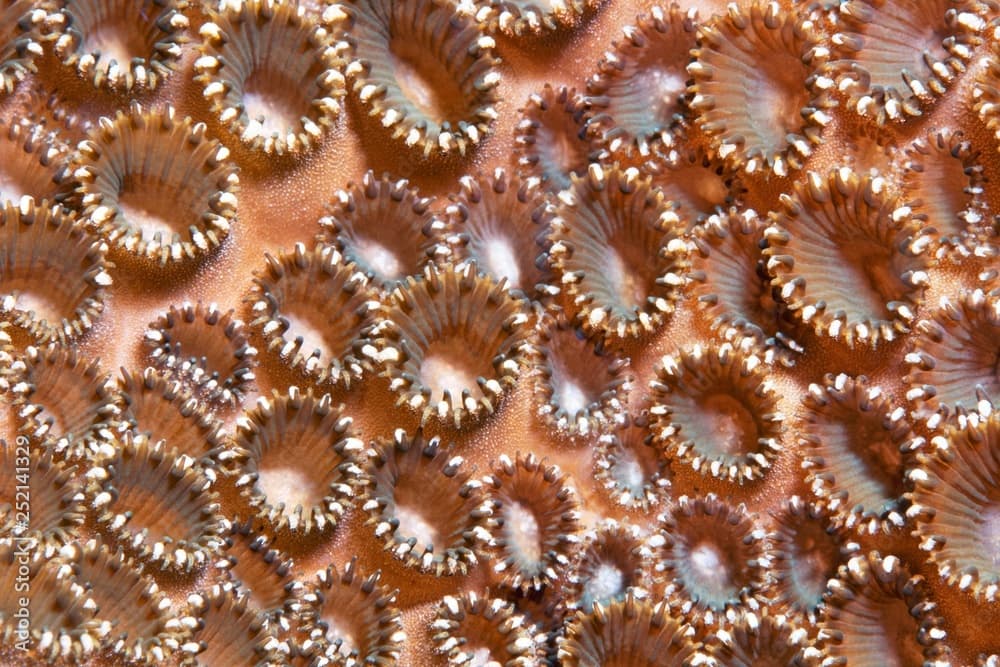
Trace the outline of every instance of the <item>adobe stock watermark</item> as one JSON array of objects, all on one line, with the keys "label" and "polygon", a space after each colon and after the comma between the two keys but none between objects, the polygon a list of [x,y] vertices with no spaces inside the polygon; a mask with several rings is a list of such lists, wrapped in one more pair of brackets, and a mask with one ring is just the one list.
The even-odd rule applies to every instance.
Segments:
[{"label": "adobe stock watermark", "polygon": [[30,614],[30,601],[31,559],[34,541],[26,536],[29,531],[31,519],[30,460],[29,438],[19,435],[15,440],[14,475],[15,484],[13,537],[14,543],[14,565],[16,572],[14,579],[14,590],[16,601],[16,607],[13,613],[15,622],[16,648],[26,652],[30,649],[31,619]]}]

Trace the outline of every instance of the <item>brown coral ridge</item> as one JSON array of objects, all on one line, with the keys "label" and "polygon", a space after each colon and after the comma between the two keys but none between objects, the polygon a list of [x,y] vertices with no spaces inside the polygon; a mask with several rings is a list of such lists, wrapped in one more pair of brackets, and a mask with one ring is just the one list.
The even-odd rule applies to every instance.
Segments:
[{"label": "brown coral ridge", "polygon": [[478,276],[471,265],[461,269],[448,264],[441,268],[427,267],[421,276],[408,279],[394,290],[371,335],[373,344],[366,346],[366,353],[377,362],[381,375],[388,378],[397,404],[418,414],[423,422],[433,419],[460,427],[466,420],[477,421],[494,412],[521,373],[530,347],[531,333],[524,301],[512,296],[503,283]]},{"label": "brown coral ridge", "polygon": [[349,388],[373,367],[361,350],[379,307],[378,292],[361,269],[347,260],[331,245],[317,244],[310,252],[303,243],[297,243],[291,251],[265,255],[265,269],[255,272],[253,293],[248,297],[251,313],[250,328],[263,339],[265,349],[318,385],[342,385]]},{"label": "brown coral ridge", "polygon": [[134,102],[127,111],[119,110],[113,118],[104,117],[90,132],[89,138],[78,145],[71,167],[83,220],[113,247],[116,260],[141,266],[149,263],[163,267],[169,263],[203,259],[228,236],[236,215],[238,179],[235,166],[229,160],[229,151],[216,140],[206,137],[206,124],[194,122],[190,117],[180,119],[172,107],[148,111]]},{"label": "brown coral ridge", "polygon": [[327,12],[312,14],[297,2],[282,0],[242,0],[238,2],[223,2],[208,11],[209,21],[202,24],[199,31],[202,41],[199,58],[195,61],[196,81],[203,86],[203,93],[219,123],[250,150],[277,155],[301,153],[322,142],[337,121],[346,87],[343,69],[344,62],[334,36],[335,30],[327,19]]},{"label": "brown coral ridge", "polygon": [[69,0],[57,11],[45,17],[45,30],[53,34],[46,36],[53,41],[53,50],[64,66],[75,71],[77,76],[95,86],[126,94],[158,88],[176,68],[181,57],[183,44],[188,41],[189,20],[186,14],[189,0]]},{"label": "brown coral ridge", "polygon": [[683,293],[688,249],[682,237],[684,227],[672,204],[635,168],[605,167],[593,163],[583,178],[573,177],[573,188],[560,193],[551,235],[550,260],[564,292],[573,320],[588,333],[613,341],[621,341],[655,331],[674,311]]},{"label": "brown coral ridge", "polygon": [[497,114],[495,106],[500,77],[493,54],[494,40],[483,32],[483,26],[472,18],[461,14],[453,4],[424,0],[402,3],[385,0],[357,0],[333,9],[341,29],[342,49],[349,62],[345,69],[351,89],[359,102],[390,131],[392,138],[422,153],[425,158],[457,153],[465,156],[486,137]]},{"label": "brown coral ridge", "polygon": [[270,397],[260,397],[255,408],[238,421],[238,429],[231,446],[217,456],[225,472],[240,490],[242,519],[256,518],[265,521],[275,530],[287,529],[294,533],[305,534],[335,526],[348,508],[355,502],[358,477],[361,473],[356,460],[363,446],[352,431],[352,419],[343,413],[343,406],[334,406],[329,393],[318,396],[310,390],[303,392],[293,385],[285,395],[274,391]]},{"label": "brown coral ridge", "polygon": [[74,220],[46,201],[37,204],[32,200],[24,200],[17,207],[9,201],[3,203],[0,213],[0,248],[6,259],[0,267],[0,319],[8,321],[23,331],[39,346],[52,342],[62,344],[80,337],[94,325],[103,310],[106,289],[113,283],[108,271],[109,264],[105,258],[108,247],[86,231],[83,224]]}]

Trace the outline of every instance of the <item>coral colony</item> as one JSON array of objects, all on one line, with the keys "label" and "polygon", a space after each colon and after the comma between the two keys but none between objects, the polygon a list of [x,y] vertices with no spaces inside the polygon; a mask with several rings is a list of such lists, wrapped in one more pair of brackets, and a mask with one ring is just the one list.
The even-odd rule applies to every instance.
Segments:
[{"label": "coral colony", "polygon": [[1000,200],[1000,5],[994,0],[750,0],[674,4],[627,0],[0,0],[0,665],[584,666],[875,665],[1000,666]]}]

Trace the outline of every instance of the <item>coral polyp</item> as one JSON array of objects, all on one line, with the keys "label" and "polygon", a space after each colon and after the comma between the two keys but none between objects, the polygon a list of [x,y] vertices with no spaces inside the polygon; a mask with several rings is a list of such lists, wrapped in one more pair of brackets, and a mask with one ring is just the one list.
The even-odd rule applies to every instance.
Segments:
[{"label": "coral polyp", "polygon": [[182,46],[188,39],[189,18],[184,12],[188,5],[187,0],[72,0],[64,4],[60,11],[45,18],[46,29],[58,29],[53,49],[64,67],[75,70],[79,77],[99,88],[103,87],[128,94],[133,88],[151,90],[157,88],[176,68],[183,51]]},{"label": "coral polyp", "polygon": [[183,647],[185,653],[198,665],[211,665],[234,661],[240,664],[274,664],[285,658],[290,651],[287,643],[280,642],[275,638],[273,627],[269,627],[263,618],[247,607],[247,599],[239,597],[234,590],[217,586],[205,593],[193,595],[188,601],[191,612],[190,618],[196,621],[190,639]]},{"label": "coral polyp", "polygon": [[[750,173],[769,170],[780,176],[800,167],[821,140],[822,129],[829,122],[827,82],[821,73],[830,51],[820,45],[817,31],[811,22],[781,9],[779,3],[757,0],[698,26],[698,44],[687,70],[695,80],[688,90],[699,128],[712,138],[714,152],[732,165]],[[768,67],[754,67],[757,61],[769,62]]]},{"label": "coral polyp", "polygon": [[942,641],[946,637],[926,582],[920,575],[911,575],[903,562],[896,556],[871,552],[853,558],[841,567],[826,618],[820,624],[819,637],[829,640],[825,648],[831,658],[859,665],[884,665],[887,660],[900,664],[920,664],[948,655]]},{"label": "coral polyp", "polygon": [[[690,230],[711,216],[724,214],[727,205],[741,205],[746,191],[738,172],[725,164],[723,160],[712,156],[691,137],[681,135],[674,146],[657,149],[652,159],[646,161],[643,166],[652,175],[652,184],[663,192],[666,198],[676,205],[679,214]],[[739,213],[750,213],[753,209],[745,209]]]},{"label": "coral polyp", "polygon": [[[78,663],[91,658],[98,647],[101,636],[107,632],[95,618],[94,604],[79,587],[74,587],[69,577],[69,572],[50,559],[14,541],[0,541],[0,581],[8,592],[0,599],[0,640],[4,656],[19,656],[11,660],[11,664],[22,664],[22,656],[26,655],[38,665],[49,665],[60,659],[70,663]],[[19,580],[32,591],[31,596],[21,596],[15,587]],[[32,650],[16,649],[17,642],[26,643]],[[19,621],[19,615],[33,620],[27,626]]]},{"label": "coral polyp", "polygon": [[119,436],[127,443],[144,443],[161,447],[175,456],[194,463],[205,464],[208,459],[223,442],[222,424],[208,412],[182,384],[149,368],[139,378],[127,372],[122,374],[117,395],[121,404],[116,426],[118,431],[125,430]]},{"label": "coral polyp", "polygon": [[47,12],[30,0],[7,0],[0,11],[0,44],[4,44],[0,52],[0,83],[5,92],[10,93],[17,82],[21,81],[30,73],[36,71],[34,60],[44,52],[40,43],[42,26],[47,19]]},{"label": "coral polyp", "polygon": [[446,228],[439,233],[444,237],[440,247],[435,249],[434,255],[448,257],[457,263],[474,263],[479,271],[498,279],[505,278],[511,290],[537,300],[551,293],[551,279],[546,260],[547,239],[552,215],[551,207],[543,195],[538,178],[519,179],[498,168],[493,174],[462,178],[459,191],[446,210]]},{"label": "coral polyp", "polygon": [[938,130],[914,141],[907,150],[901,185],[905,197],[913,201],[916,213],[939,227],[936,247],[931,251],[935,254],[955,253],[966,255],[985,252],[983,245],[990,243],[992,232],[985,196],[982,156],[961,133]]},{"label": "coral polyp", "polygon": [[596,153],[588,134],[584,113],[586,108],[581,96],[576,90],[565,87],[555,88],[546,83],[541,90],[531,93],[524,107],[520,110],[521,118],[518,123],[515,144],[518,157],[519,173],[524,177],[536,176],[549,191],[557,192],[571,186],[571,175],[583,176]]},{"label": "coral polyp", "polygon": [[954,296],[944,296],[927,318],[919,321],[916,326],[917,334],[912,340],[905,361],[909,368],[906,380],[908,386],[907,397],[914,402],[918,414],[926,418],[929,426],[936,427],[944,416],[979,411],[989,412],[988,403],[1000,399],[1000,379],[997,375],[996,364],[998,349],[995,332],[1000,325],[1000,296],[977,289]]},{"label": "coral polyp", "polygon": [[596,604],[605,604],[623,600],[630,592],[645,595],[654,583],[654,565],[653,552],[645,542],[638,527],[630,524],[621,524],[609,520],[594,530],[588,532],[582,536],[574,574],[570,577],[569,605],[587,612]]},{"label": "coral polyp", "polygon": [[677,357],[664,357],[657,371],[657,378],[652,382],[651,433],[658,446],[665,448],[673,461],[688,465],[700,474],[742,483],[758,479],[765,475],[784,447],[784,416],[778,408],[778,396],[767,382],[764,362],[752,346],[736,346],[726,343],[705,349],[699,346],[684,351]]},{"label": "coral polyp", "polygon": [[[80,527],[83,523],[85,509],[82,481],[75,476],[76,468],[53,459],[52,453],[48,451],[33,458],[25,471],[29,484],[13,484],[0,490],[0,539],[35,540],[48,552],[61,545],[72,542],[80,533]],[[0,460],[13,468],[17,462],[16,449],[11,446],[4,446],[0,451]],[[28,522],[23,513],[17,513],[18,499],[24,499],[26,493],[32,500],[32,511]]]},{"label": "coral polyp", "polygon": [[173,109],[147,111],[134,103],[127,113],[120,110],[114,119],[105,118],[77,148],[71,169],[85,220],[114,248],[119,259],[163,265],[202,257],[221,244],[229,233],[236,214],[238,179],[235,168],[228,160],[229,150],[218,142],[205,136],[206,126],[186,118],[179,118]]},{"label": "coral polyp", "polygon": [[222,544],[220,535],[223,524],[215,494],[211,490],[211,481],[184,459],[178,458],[161,443],[116,443],[114,457],[93,466],[87,473],[88,484],[87,493],[96,516],[99,531],[110,545],[123,547],[127,554],[139,559],[148,559],[160,567],[180,571],[189,571],[217,556]]},{"label": "coral polyp", "polygon": [[759,614],[751,611],[743,612],[733,620],[733,630],[721,630],[707,642],[707,653],[722,664],[738,667],[751,667],[755,665],[807,665],[814,664],[823,658],[823,653],[815,644],[815,639],[805,627],[782,615],[775,615],[765,611]]},{"label": "coral polyp", "polygon": [[776,515],[776,526],[770,538],[773,547],[772,574],[774,581],[774,594],[771,607],[792,619],[807,619],[809,623],[815,623],[822,614],[826,601],[832,593],[830,582],[836,575],[842,562],[860,547],[850,539],[846,529],[835,526],[830,512],[823,506],[807,501],[798,496],[792,496]]},{"label": "coral polyp", "polygon": [[276,394],[258,399],[257,405],[240,424],[232,447],[218,454],[226,472],[240,489],[245,511],[244,518],[256,517],[277,526],[307,532],[335,525],[355,496],[355,483],[360,472],[355,459],[363,444],[351,432],[351,419],[343,414],[341,409],[331,404],[329,394],[317,397],[310,391],[302,392],[293,386],[287,394]]},{"label": "coral polyp", "polygon": [[749,334],[761,340],[777,335],[780,309],[769,288],[761,248],[765,224],[752,208],[739,211],[733,209],[726,213],[709,216],[694,232],[695,251],[692,255],[689,277],[692,284],[692,292],[714,328],[723,329],[731,328],[745,335]]},{"label": "coral polyp", "polygon": [[675,2],[668,7],[653,6],[648,13],[638,16],[638,23],[623,30],[624,39],[615,43],[613,49],[606,52],[598,65],[598,73],[588,82],[586,103],[590,107],[587,132],[596,133],[612,154],[634,151],[643,156],[648,156],[656,145],[670,147],[676,142],[675,132],[684,126],[688,75],[686,71],[690,49],[695,46],[697,20],[695,9],[683,11]]},{"label": "coral polyp", "polygon": [[434,253],[433,233],[442,225],[427,213],[433,200],[424,197],[404,179],[392,179],[387,173],[379,177],[369,170],[360,181],[335,194],[327,215],[320,220],[321,232],[319,240],[336,247],[348,261],[358,266],[374,284],[390,290],[409,276],[418,274]]},{"label": "coral polyp", "polygon": [[402,644],[407,639],[395,604],[395,594],[380,583],[380,573],[366,575],[360,570],[355,558],[338,570],[334,565],[316,574],[314,582],[309,582],[296,603],[301,611],[303,629],[309,634],[302,646],[303,655],[314,665],[339,664],[393,664],[398,658]]},{"label": "coral polyp", "polygon": [[390,294],[390,301],[376,325],[372,352],[379,364],[381,374],[389,378],[399,404],[420,414],[422,421],[435,419],[461,425],[464,420],[481,418],[497,409],[523,367],[529,346],[528,315],[523,303],[508,292],[503,284],[477,275],[472,265],[460,268],[449,265],[439,269],[429,266],[418,278],[410,278]]},{"label": "coral polyp", "polygon": [[674,310],[684,284],[683,272],[687,261],[687,247],[681,238],[683,224],[671,205],[636,168],[621,169],[617,164],[608,168],[592,164],[584,177],[573,177],[573,186],[560,194],[555,218],[552,223],[550,258],[559,283],[572,303],[573,319],[589,333],[595,332],[611,339],[634,337],[657,328]]},{"label": "coral polyp", "polygon": [[225,540],[225,556],[216,565],[223,572],[227,583],[237,590],[239,596],[247,598],[247,607],[267,616],[278,616],[278,622],[283,621],[280,617],[286,606],[292,603],[293,595],[300,589],[301,583],[292,578],[293,561],[272,546],[266,534],[255,531],[251,523],[237,523],[232,525]]},{"label": "coral polyp", "polygon": [[494,472],[482,480],[493,503],[493,514],[497,525],[491,545],[495,553],[493,569],[507,585],[525,591],[561,580],[569,568],[571,556],[579,539],[579,527],[576,498],[572,488],[565,485],[565,475],[557,468],[529,454],[511,459],[505,455],[496,463]]},{"label": "coral polyp", "polygon": [[[793,314],[820,334],[844,341],[848,346],[871,345],[896,338],[910,328],[927,279],[926,233],[920,221],[913,219],[911,207],[888,191],[882,178],[861,177],[845,168],[824,174],[812,173],[797,184],[795,196],[783,199],[784,209],[764,233],[768,246],[764,251],[772,285]],[[830,257],[838,257],[839,271],[828,271]]]},{"label": "coral polyp", "polygon": [[82,545],[72,545],[63,549],[55,561],[73,588],[86,598],[94,613],[94,620],[101,625],[101,646],[116,656],[136,664],[156,664],[165,660],[178,651],[187,634],[180,615],[170,608],[169,601],[149,575],[142,572],[140,563],[96,540],[92,540]]},{"label": "coral polyp", "polygon": [[331,26],[306,12],[298,3],[279,0],[248,0],[240,3],[220,3],[217,11],[209,10],[208,21],[200,26],[201,54],[195,63],[196,81],[204,85],[204,94],[219,122],[250,149],[280,154],[305,150],[322,141],[340,113],[346,84],[342,70],[343,61],[333,39]]},{"label": "coral polyp", "polygon": [[673,667],[705,661],[705,655],[698,652],[698,645],[692,638],[691,628],[673,615],[665,602],[655,602],[629,593],[624,601],[597,606],[589,613],[579,611],[567,627],[567,634],[559,640],[559,657],[561,664],[574,667],[605,665],[617,667],[639,664],[650,664],[650,656],[656,656],[656,664]]},{"label": "coral polyp", "polygon": [[37,205],[32,201],[16,208],[11,202],[4,202],[0,211],[0,245],[4,259],[0,267],[0,319],[8,321],[26,333],[36,344],[59,343],[78,338],[95,324],[103,310],[105,289],[113,283],[106,258],[107,246],[86,231],[82,225],[45,201]]},{"label": "coral polyp", "polygon": [[187,303],[179,307],[173,306],[150,325],[145,334],[145,342],[153,365],[165,370],[198,393],[202,394],[210,401],[236,402],[243,394],[246,384],[254,379],[252,370],[256,363],[256,350],[249,343],[243,322],[233,317],[233,311],[222,313],[214,303],[206,306],[200,302],[194,305]]},{"label": "coral polyp", "polygon": [[536,644],[523,617],[517,614],[510,603],[497,598],[481,597],[473,591],[458,597],[447,596],[442,600],[431,626],[436,647],[435,652],[447,657],[449,665],[464,665],[473,664],[485,656],[491,663],[511,667],[527,667],[536,664]]},{"label": "coral polyp", "polygon": [[310,252],[299,242],[291,251],[265,256],[265,269],[256,274],[252,296],[250,328],[263,338],[267,350],[277,354],[284,363],[320,384],[341,384],[348,386],[371,367],[360,350],[367,328],[372,325],[374,312],[378,309],[377,294],[365,274],[352,263],[344,263],[341,256],[332,246],[318,245]]},{"label": "coral polyp", "polygon": [[26,196],[37,200],[61,200],[65,197],[64,187],[61,183],[65,176],[65,164],[66,153],[58,136],[42,124],[22,120],[11,122],[4,128],[0,125],[0,145],[6,157],[6,163],[0,169],[0,198],[17,204]]},{"label": "coral polyp", "polygon": [[488,27],[512,36],[534,36],[572,27],[583,20],[587,13],[600,3],[596,0],[561,0],[557,2],[537,2],[533,0],[488,0],[485,4],[482,13]]},{"label": "coral polyp", "polygon": [[649,429],[648,416],[642,415],[628,420],[610,433],[600,436],[595,455],[594,478],[617,503],[625,507],[645,510],[666,502],[669,497],[672,473],[669,468],[670,459],[663,450],[655,445]]},{"label": "coral polyp", "polygon": [[630,385],[627,361],[618,355],[598,351],[586,338],[582,330],[556,318],[541,318],[538,324],[532,372],[537,413],[547,422],[559,430],[572,434],[586,434],[605,430],[614,420],[613,415],[619,412]]},{"label": "coral polyp", "polygon": [[914,434],[902,411],[886,399],[881,388],[871,385],[866,377],[852,378],[842,374],[835,377],[827,376],[823,385],[811,385],[805,399],[806,419],[810,426],[802,441],[805,458],[803,465],[808,471],[806,482],[834,515],[837,523],[866,533],[899,529],[904,526],[907,507],[903,496],[908,487],[905,472],[914,464],[914,453],[925,441]]},{"label": "coral polyp", "polygon": [[385,549],[409,566],[438,575],[464,574],[478,562],[479,554],[491,541],[493,507],[483,493],[481,481],[472,479],[463,469],[461,457],[452,455],[437,437],[426,441],[420,432],[412,438],[397,430],[392,440],[379,443],[370,451],[364,471],[364,486],[359,503],[369,515],[368,523],[373,526],[375,535],[383,541]]},{"label": "coral polyp", "polygon": [[734,608],[744,607],[753,610],[764,600],[768,579],[765,573],[769,565],[770,551],[756,522],[743,505],[731,505],[712,495],[701,498],[681,497],[660,519],[660,527],[654,559],[657,563],[656,570],[666,580],[668,600],[683,607],[685,612],[695,624],[711,624]]},{"label": "coral polyp", "polygon": [[483,33],[482,24],[456,13],[450,5],[427,0],[419,0],[402,4],[385,0],[362,0],[337,8],[342,18],[348,80],[356,99],[391,132],[392,137],[428,156],[470,152],[486,137],[497,114],[495,106],[500,77],[492,51],[494,40]]},{"label": "coral polyp", "polygon": [[920,456],[920,464],[909,471],[908,476],[916,485],[909,497],[913,504],[908,513],[917,519],[916,533],[920,539],[920,547],[937,567],[939,575],[950,584],[979,598],[994,601],[1000,589],[1000,568],[996,554],[998,541],[997,520],[1000,503],[1000,458],[997,445],[1000,440],[1000,419],[995,415],[978,424],[969,424],[963,428],[951,427],[932,439],[930,451]]},{"label": "coral polyp", "polygon": [[96,359],[86,364],[76,350],[49,346],[41,348],[30,347],[25,351],[23,373],[14,387],[14,401],[22,431],[35,440],[49,446],[66,458],[77,458],[85,449],[91,449],[95,441],[107,439],[119,416],[120,409],[107,376]]},{"label": "coral polyp", "polygon": [[837,88],[847,93],[849,104],[859,113],[881,123],[904,120],[908,117],[919,116],[938,98],[946,94],[950,85],[964,71],[986,25],[980,4],[973,2],[907,2],[890,4],[882,0],[851,0],[840,5],[836,14],[836,32],[830,37],[837,58],[831,63],[830,76],[836,79]]}]

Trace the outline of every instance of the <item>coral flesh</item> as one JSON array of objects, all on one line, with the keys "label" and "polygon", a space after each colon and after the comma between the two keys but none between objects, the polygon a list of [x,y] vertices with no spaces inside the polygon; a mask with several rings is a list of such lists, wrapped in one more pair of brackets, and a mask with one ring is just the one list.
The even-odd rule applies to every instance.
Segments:
[{"label": "coral flesh", "polygon": [[1000,2],[984,0],[0,0],[0,665],[404,666],[907,665],[1000,666],[1000,331]]}]

